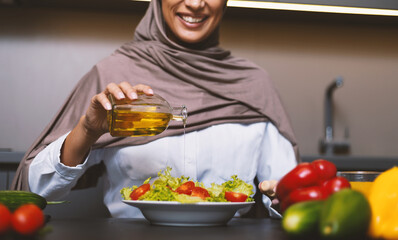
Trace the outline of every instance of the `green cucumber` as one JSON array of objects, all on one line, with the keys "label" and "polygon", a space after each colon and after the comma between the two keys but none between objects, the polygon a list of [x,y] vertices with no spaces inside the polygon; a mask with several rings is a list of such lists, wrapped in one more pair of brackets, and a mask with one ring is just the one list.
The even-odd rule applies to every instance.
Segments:
[{"label": "green cucumber", "polygon": [[284,212],[282,220],[282,227],[289,235],[297,237],[301,237],[313,235],[317,235],[318,233],[320,215],[323,205],[323,201],[317,200],[301,202],[292,205]]},{"label": "green cucumber", "polygon": [[31,192],[25,191],[18,191],[7,190],[3,191],[0,191],[0,203],[8,207],[10,211],[13,211],[23,204],[32,203],[43,209],[47,206],[47,202],[45,198],[37,194]]},{"label": "green cucumber", "polygon": [[348,189],[343,189],[330,196],[326,201],[321,213],[320,224],[320,228],[319,228],[321,236],[326,239],[354,239],[352,238],[364,239],[370,223],[371,215],[371,209],[368,201],[364,195],[356,190]]}]

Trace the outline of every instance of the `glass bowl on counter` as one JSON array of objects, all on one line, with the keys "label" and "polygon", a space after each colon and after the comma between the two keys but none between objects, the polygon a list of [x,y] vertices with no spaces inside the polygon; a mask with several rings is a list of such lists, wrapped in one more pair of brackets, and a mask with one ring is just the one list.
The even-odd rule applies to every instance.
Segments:
[{"label": "glass bowl on counter", "polygon": [[339,176],[345,177],[350,182],[351,186],[352,189],[357,190],[361,192],[366,195],[368,194],[371,188],[373,182],[376,178],[381,172],[375,171],[340,171],[336,174]]}]

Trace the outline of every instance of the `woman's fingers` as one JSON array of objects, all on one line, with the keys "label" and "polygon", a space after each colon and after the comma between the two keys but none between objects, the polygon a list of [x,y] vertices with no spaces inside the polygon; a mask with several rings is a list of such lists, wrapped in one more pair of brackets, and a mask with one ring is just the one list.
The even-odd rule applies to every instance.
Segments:
[{"label": "woman's fingers", "polygon": [[112,83],[108,84],[106,89],[105,92],[106,95],[111,94],[114,96],[119,100],[124,98],[127,97],[132,100],[134,100],[138,98],[138,93],[142,92],[148,95],[153,95],[153,90],[149,86],[142,84],[140,84],[133,86],[129,83],[125,81],[123,82],[122,82],[118,85],[114,83]]},{"label": "woman's fingers", "polygon": [[93,102],[95,107],[95,101],[99,102],[104,109],[107,110],[111,110],[112,108],[111,104],[107,96],[104,92],[101,92],[101,93],[95,96],[94,95]]},{"label": "woman's fingers", "polygon": [[136,89],[127,82],[121,82],[119,85],[119,86],[124,93],[129,99],[134,100],[138,98]]},{"label": "woman's fingers", "polygon": [[122,89],[115,83],[109,83],[104,91],[104,93],[107,97],[107,95],[112,94],[115,98],[120,100],[125,98],[125,94],[124,94]]},{"label": "woman's fingers", "polygon": [[259,183],[259,188],[262,193],[270,197],[275,197],[276,186],[278,182],[279,181],[273,180],[267,180]]},{"label": "woman's fingers", "polygon": [[122,89],[126,96],[133,100],[138,98],[137,94],[140,93],[144,93],[148,95],[153,95],[153,90],[148,86],[143,84],[139,84],[134,86],[132,86],[127,82],[121,82],[119,86]]},{"label": "woman's fingers", "polygon": [[260,193],[261,192],[266,195],[271,199],[272,206],[276,206],[279,204],[279,200],[276,197],[276,187],[278,183],[278,181],[274,180],[269,180],[261,182],[259,184]]},{"label": "woman's fingers", "polygon": [[274,199],[272,199],[272,205],[276,206],[277,205],[279,204],[279,200],[276,198]]},{"label": "woman's fingers", "polygon": [[142,84],[140,84],[133,86],[129,83],[125,81],[119,84],[113,83],[108,84],[105,90],[101,93],[95,96],[95,100],[99,102],[100,102],[104,109],[109,110],[111,110],[111,104],[108,98],[108,95],[111,94],[117,99],[119,100],[123,99],[127,97],[132,100],[134,100],[138,98],[138,93],[142,92],[148,95],[153,95],[153,91],[152,88],[146,85]]},{"label": "woman's fingers", "polygon": [[137,85],[133,87],[137,92],[142,92],[148,95],[153,95],[153,91],[151,87],[146,85],[140,84]]}]

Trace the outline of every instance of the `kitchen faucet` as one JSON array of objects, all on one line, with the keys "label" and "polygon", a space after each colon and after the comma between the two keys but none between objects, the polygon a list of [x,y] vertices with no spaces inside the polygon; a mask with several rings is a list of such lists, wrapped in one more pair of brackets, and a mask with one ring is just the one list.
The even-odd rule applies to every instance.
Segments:
[{"label": "kitchen faucet", "polygon": [[328,86],[326,90],[324,119],[325,121],[325,138],[320,141],[320,152],[326,155],[330,156],[336,153],[345,154],[349,153],[350,145],[348,141],[335,141],[333,136],[334,132],[333,123],[333,103],[332,99],[333,93],[336,89],[343,86],[343,77],[339,76]]}]

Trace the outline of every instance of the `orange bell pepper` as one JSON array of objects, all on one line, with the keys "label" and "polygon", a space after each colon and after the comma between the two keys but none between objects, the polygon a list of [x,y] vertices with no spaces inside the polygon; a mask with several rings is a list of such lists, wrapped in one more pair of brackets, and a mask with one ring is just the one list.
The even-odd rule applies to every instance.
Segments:
[{"label": "orange bell pepper", "polygon": [[370,226],[369,231],[369,235],[374,238],[393,239],[398,239],[398,167],[394,167],[380,174],[375,180],[369,193],[368,198],[372,211],[372,217]]}]

